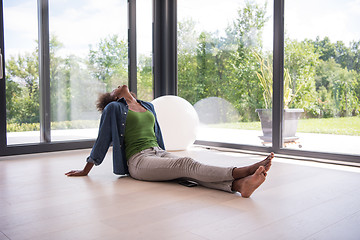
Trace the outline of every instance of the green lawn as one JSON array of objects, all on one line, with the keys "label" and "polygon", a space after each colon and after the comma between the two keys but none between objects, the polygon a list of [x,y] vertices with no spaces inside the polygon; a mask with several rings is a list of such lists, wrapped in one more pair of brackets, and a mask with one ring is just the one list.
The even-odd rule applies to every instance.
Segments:
[{"label": "green lawn", "polygon": [[[343,118],[334,118],[312,119],[303,119],[299,120],[298,128],[298,132],[315,133],[331,134],[346,135],[351,135],[360,136],[360,117],[345,117]],[[69,129],[90,128],[94,128],[98,127],[98,121],[78,121],[52,122],[52,129]],[[222,128],[241,129],[248,130],[261,130],[261,126],[260,122],[238,122],[236,123],[227,123],[221,124],[211,125],[211,127]],[[7,124],[7,132],[35,131],[39,131],[40,126],[39,123],[35,123],[31,124]]]},{"label": "green lawn", "polygon": [[299,132],[316,133],[338,134],[339,135],[353,135],[360,136],[360,117],[344,117],[342,118],[335,118],[313,119],[303,119],[299,121],[298,130]]},{"label": "green lawn", "polygon": [[[331,134],[346,135],[351,135],[360,136],[360,117],[344,117],[342,118],[334,118],[312,119],[303,119],[299,120],[298,128],[298,132],[315,133]],[[212,125],[213,127],[224,128],[240,129],[251,130],[261,130],[261,126],[260,122],[240,122],[236,123],[231,123]]]}]

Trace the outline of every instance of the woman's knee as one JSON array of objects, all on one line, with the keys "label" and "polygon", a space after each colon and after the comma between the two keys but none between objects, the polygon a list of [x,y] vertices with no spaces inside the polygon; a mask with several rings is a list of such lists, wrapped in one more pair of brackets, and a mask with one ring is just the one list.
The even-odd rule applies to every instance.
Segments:
[{"label": "woman's knee", "polygon": [[175,162],[177,167],[184,169],[185,169],[189,170],[194,168],[198,163],[198,162],[191,158],[187,157],[181,157],[183,158],[178,158]]}]

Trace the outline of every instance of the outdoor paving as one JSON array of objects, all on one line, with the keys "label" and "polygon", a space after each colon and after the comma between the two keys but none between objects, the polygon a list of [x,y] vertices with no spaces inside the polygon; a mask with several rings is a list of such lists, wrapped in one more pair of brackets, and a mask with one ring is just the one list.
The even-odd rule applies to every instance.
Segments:
[{"label": "outdoor paving", "polygon": [[[97,137],[98,129],[96,128],[93,128],[89,129],[78,129],[56,130],[52,130],[51,133],[51,140],[54,141],[63,141],[82,140],[86,140],[93,139]],[[40,141],[40,132],[38,131],[27,131],[25,132],[11,132],[7,133],[7,144],[9,145],[28,144],[35,143],[39,143]]]},{"label": "outdoor paving", "polygon": [[[300,149],[298,145],[294,144],[290,144],[286,146],[288,148],[302,150],[307,150],[312,151],[334,153],[351,154],[360,155],[360,136],[337,135],[333,134],[298,133],[297,134],[301,147]],[[258,146],[262,146],[262,140],[258,137],[263,135],[261,131],[250,130],[230,129],[216,128],[200,127],[197,139],[200,140],[212,141],[230,143],[244,144]]]},{"label": "outdoor paving", "polygon": [[[295,144],[291,144],[285,147],[293,149],[314,151],[321,152],[336,153],[360,155],[360,136],[337,135],[331,134],[298,133],[297,133],[302,148]],[[262,132],[253,130],[230,129],[218,128],[210,128],[205,125],[201,125],[198,130],[197,140],[202,140],[228,143],[243,144],[257,146],[263,146],[262,141],[258,136],[262,136]],[[52,130],[51,135],[53,141],[61,141],[82,140],[95,139],[99,130],[96,127],[91,129]],[[40,132],[34,132],[13,132],[7,134],[7,139],[8,145],[35,143],[40,143]]]}]

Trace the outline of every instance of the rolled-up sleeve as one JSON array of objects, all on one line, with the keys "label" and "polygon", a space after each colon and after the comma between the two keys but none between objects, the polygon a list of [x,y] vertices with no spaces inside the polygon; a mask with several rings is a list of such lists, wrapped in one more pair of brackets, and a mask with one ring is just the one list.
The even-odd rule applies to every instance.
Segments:
[{"label": "rolled-up sleeve", "polygon": [[91,163],[92,163],[96,166],[100,165],[102,161],[100,160],[96,160],[91,157],[90,155],[86,160],[86,162]]}]

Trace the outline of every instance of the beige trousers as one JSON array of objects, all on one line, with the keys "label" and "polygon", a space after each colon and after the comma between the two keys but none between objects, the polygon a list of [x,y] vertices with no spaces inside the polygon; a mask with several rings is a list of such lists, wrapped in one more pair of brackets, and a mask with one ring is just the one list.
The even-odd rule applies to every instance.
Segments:
[{"label": "beige trousers", "polygon": [[135,179],[149,181],[166,181],[178,179],[187,179],[195,181],[205,187],[231,192],[232,184],[234,180],[232,176],[233,167],[224,167],[212,166],[200,163],[189,157],[180,157],[167,152],[158,147],[153,147],[142,151],[132,156],[128,161],[129,174]]}]

